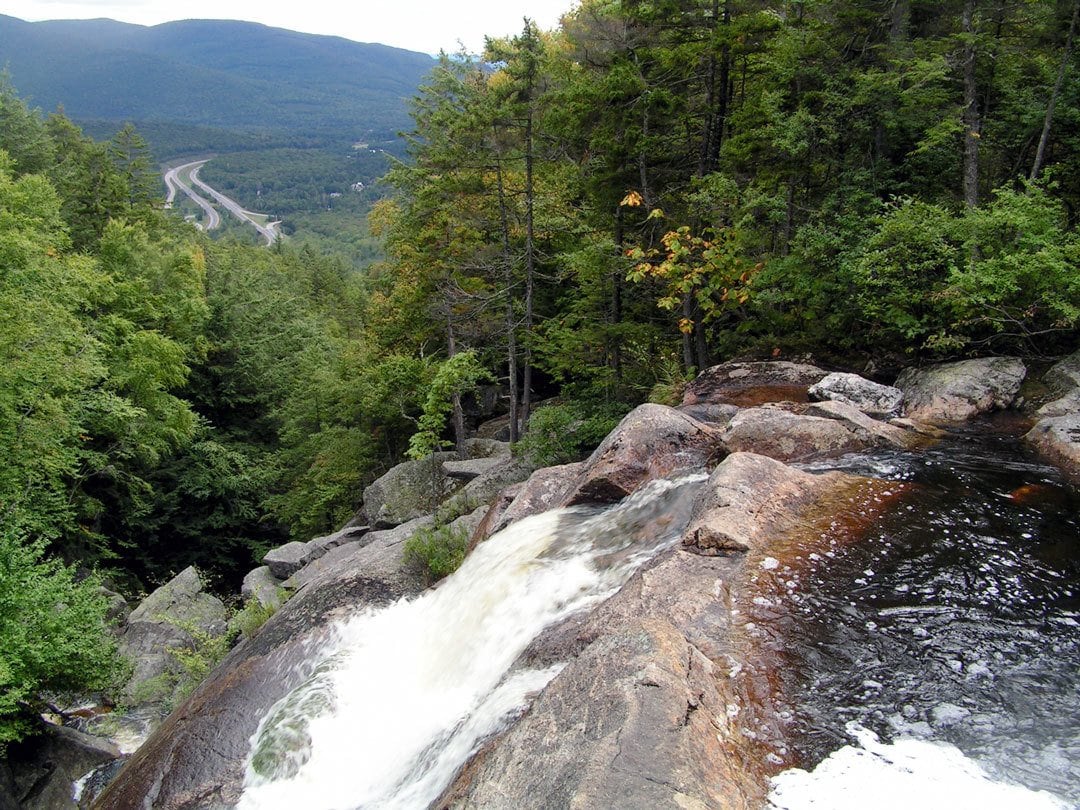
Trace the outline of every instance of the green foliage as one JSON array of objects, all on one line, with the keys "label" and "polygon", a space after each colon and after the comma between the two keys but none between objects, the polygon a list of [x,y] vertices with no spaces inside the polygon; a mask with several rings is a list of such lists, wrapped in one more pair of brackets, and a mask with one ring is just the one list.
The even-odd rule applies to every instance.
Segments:
[{"label": "green foliage", "polygon": [[474,351],[466,351],[454,355],[439,365],[429,386],[417,430],[410,439],[408,456],[415,460],[426,458],[437,450],[450,445],[441,436],[456,397],[475,390],[480,382],[491,379],[491,375],[479,362]]},{"label": "green foliage", "polygon": [[911,200],[900,201],[877,220],[875,231],[851,255],[851,272],[862,309],[876,338],[888,346],[947,354],[989,345],[998,350],[1037,354],[1050,336],[1075,329],[1080,311],[1080,283],[1076,271],[1080,248],[1076,235],[1067,230],[1063,207],[1042,188],[1030,183],[1024,190],[998,189],[989,205],[955,214],[942,207]]},{"label": "green foliage", "polygon": [[467,531],[463,528],[454,528],[448,525],[421,528],[406,541],[404,549],[404,557],[407,562],[421,565],[433,580],[439,580],[454,572],[464,560],[469,539]]},{"label": "green foliage", "polygon": [[[257,598],[251,598],[245,602],[241,608],[234,615],[229,623],[230,628],[234,629],[244,638],[250,638],[279,610],[272,604],[262,604]],[[283,589],[279,589],[279,597],[283,603],[287,592]]]},{"label": "green foliage", "polygon": [[32,727],[33,707],[43,691],[68,693],[109,687],[120,666],[114,642],[106,627],[106,600],[99,593],[99,582],[94,576],[77,582],[74,570],[46,557],[42,543],[29,541],[7,528],[0,532],[0,746],[19,739]]},{"label": "green foliage", "polygon": [[168,652],[181,667],[181,671],[176,674],[172,695],[174,701],[179,702],[192,693],[211,671],[225,656],[234,644],[239,629],[231,630],[223,634],[213,635],[190,623],[178,622],[177,626],[186,632],[194,641],[190,648],[179,647],[169,648]]},{"label": "green foliage", "polygon": [[614,405],[600,406],[584,401],[571,400],[561,403],[543,405],[531,417],[528,431],[519,443],[515,444],[515,452],[537,467],[568,463],[579,460],[598,445],[617,424],[627,410],[626,406]]}]

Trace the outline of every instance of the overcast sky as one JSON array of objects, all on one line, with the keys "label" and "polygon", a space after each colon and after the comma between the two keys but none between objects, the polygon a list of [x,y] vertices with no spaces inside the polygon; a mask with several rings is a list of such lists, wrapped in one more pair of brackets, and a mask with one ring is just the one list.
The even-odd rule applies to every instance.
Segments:
[{"label": "overcast sky", "polygon": [[359,0],[201,0],[27,0],[5,0],[0,13],[26,20],[109,18],[148,26],[176,19],[231,19],[252,21],[303,32],[335,35],[362,42],[375,42],[433,54],[441,49],[451,52],[459,51],[459,40],[469,52],[478,53],[482,48],[484,34],[498,36],[520,32],[525,15],[534,20],[541,29],[556,28],[560,16],[573,6],[576,0]]}]

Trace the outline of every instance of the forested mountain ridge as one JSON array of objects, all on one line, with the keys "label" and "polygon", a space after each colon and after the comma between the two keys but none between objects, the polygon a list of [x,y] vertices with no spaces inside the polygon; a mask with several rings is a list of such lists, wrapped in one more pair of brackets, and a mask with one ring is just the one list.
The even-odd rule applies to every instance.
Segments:
[{"label": "forested mountain ridge", "polygon": [[196,125],[261,135],[274,132],[314,137],[332,133],[337,139],[389,138],[408,124],[407,100],[433,64],[431,56],[376,44],[362,44],[336,37],[309,35],[245,22],[188,20],[147,27],[105,20],[29,22],[0,15],[0,46],[12,83],[36,105],[50,111],[60,105],[75,121],[150,122]]}]

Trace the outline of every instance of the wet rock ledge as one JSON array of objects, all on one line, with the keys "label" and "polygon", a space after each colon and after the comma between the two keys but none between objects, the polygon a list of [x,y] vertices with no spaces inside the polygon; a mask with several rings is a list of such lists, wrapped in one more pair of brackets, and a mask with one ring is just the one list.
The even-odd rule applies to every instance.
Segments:
[{"label": "wet rock ledge", "polygon": [[[337,535],[279,551],[250,585],[270,594],[283,584],[296,592],[255,636],[237,646],[199,689],[152,735],[93,806],[105,810],[230,807],[239,797],[249,739],[265,711],[309,673],[309,656],[337,618],[365,604],[378,605],[421,591],[427,583],[401,559],[404,541],[438,511],[442,520],[457,517],[472,533],[473,545],[524,516],[567,504],[617,501],[650,480],[684,470],[711,471],[679,546],[663,553],[603,605],[546,632],[524,655],[522,665],[558,661],[567,664],[520,721],[474,756],[437,804],[449,808],[535,807],[706,808],[762,807],[769,775],[786,764],[785,725],[775,654],[745,627],[768,571],[784,571],[823,543],[821,525],[840,526],[841,542],[857,542],[861,532],[904,488],[839,473],[811,475],[788,465],[871,447],[912,448],[933,440],[942,427],[1014,403],[1025,371],[1018,361],[1000,358],[905,374],[895,388],[799,363],[728,363],[708,370],[690,385],[679,408],[648,404],[633,411],[585,462],[531,472],[493,442],[473,454],[492,461],[442,470],[442,498],[423,509],[401,499],[391,481],[420,479],[399,469],[364,496],[365,512]],[[1032,434],[1068,436],[1074,452],[1077,434],[1049,419],[1075,419],[1080,398],[1080,363],[1074,355],[1060,370],[1060,411],[1048,409]]]}]

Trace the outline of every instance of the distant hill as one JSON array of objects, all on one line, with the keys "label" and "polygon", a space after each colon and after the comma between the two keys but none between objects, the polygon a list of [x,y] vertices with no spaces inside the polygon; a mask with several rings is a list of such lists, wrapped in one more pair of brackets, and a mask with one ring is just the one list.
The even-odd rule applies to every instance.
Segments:
[{"label": "distant hill", "polygon": [[0,14],[0,55],[16,90],[34,106],[50,111],[61,105],[72,120],[96,124],[131,121],[157,132],[166,132],[173,123],[182,125],[164,150],[158,138],[158,153],[196,149],[223,137],[272,139],[283,142],[320,138],[382,140],[409,126],[408,101],[435,61],[428,55],[376,44],[362,44],[336,37],[309,35],[247,22],[189,20],[147,27],[106,20],[29,22]]}]

